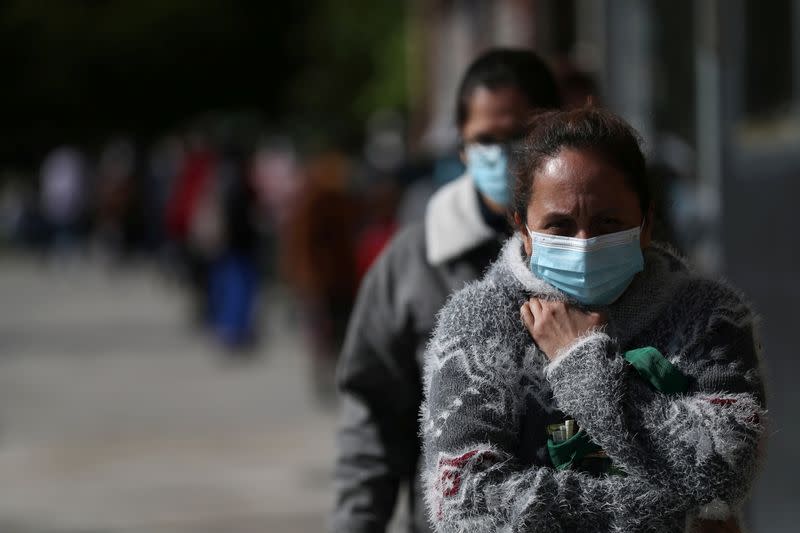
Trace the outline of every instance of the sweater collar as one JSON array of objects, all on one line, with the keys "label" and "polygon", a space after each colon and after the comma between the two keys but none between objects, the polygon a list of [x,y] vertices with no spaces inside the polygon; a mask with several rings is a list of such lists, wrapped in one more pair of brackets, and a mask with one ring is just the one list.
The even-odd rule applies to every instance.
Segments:
[{"label": "sweater collar", "polygon": [[521,236],[515,232],[513,236],[506,241],[501,252],[496,268],[507,270],[528,296],[539,296],[551,299],[570,301],[569,297],[533,274],[528,264],[528,258],[525,253]]},{"label": "sweater collar", "polygon": [[[611,305],[592,309],[605,312],[609,319],[608,331],[622,346],[632,340],[657,317],[672,300],[678,287],[690,274],[687,264],[678,254],[664,244],[654,243],[644,251],[645,263],[644,271],[636,275],[625,293]],[[521,236],[516,232],[505,244],[495,268],[507,272],[528,296],[540,296],[545,298],[566,301],[575,305],[581,304],[533,274],[529,266],[529,259],[525,253]]]},{"label": "sweater collar", "polygon": [[442,264],[490,240],[497,238],[498,234],[486,222],[481,213],[479,202],[471,177],[465,175],[439,189],[431,198],[427,206],[425,216],[426,255],[429,262],[434,265]]}]

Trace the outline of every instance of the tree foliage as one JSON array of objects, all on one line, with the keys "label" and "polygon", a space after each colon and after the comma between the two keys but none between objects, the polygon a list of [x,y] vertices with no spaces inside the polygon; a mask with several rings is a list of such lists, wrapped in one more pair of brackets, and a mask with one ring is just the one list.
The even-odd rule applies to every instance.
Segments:
[{"label": "tree foliage", "polygon": [[268,125],[315,137],[315,142],[357,138],[365,120],[375,109],[404,107],[406,91],[404,3],[361,0],[306,0],[276,2],[208,0],[79,0],[57,1],[8,0],[0,5],[0,61],[4,71],[0,85],[0,157],[5,162],[37,159],[51,145],[64,142],[93,143],[121,131],[147,138],[177,127],[198,114],[209,111],[247,111]]}]

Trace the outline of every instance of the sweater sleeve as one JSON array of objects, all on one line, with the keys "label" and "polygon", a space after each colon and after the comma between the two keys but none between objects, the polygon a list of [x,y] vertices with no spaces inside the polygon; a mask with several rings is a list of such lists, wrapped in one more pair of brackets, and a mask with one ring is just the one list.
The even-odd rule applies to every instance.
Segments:
[{"label": "sweater sleeve", "polygon": [[580,340],[546,369],[560,408],[574,416],[578,422],[626,473],[659,481],[688,502],[704,517],[722,519],[747,495],[755,475],[765,420],[763,386],[759,374],[757,351],[753,336],[753,316],[744,305],[735,303],[718,305],[686,334],[679,353],[663,354],[689,376],[691,388],[686,394],[667,395],[651,390],[623,358],[614,341],[602,332],[595,332]]},{"label": "sweater sleeve", "polygon": [[[637,476],[609,476],[598,478],[583,473],[521,464],[514,452],[520,447],[519,418],[526,401],[519,385],[520,369],[511,359],[500,338],[470,326],[470,320],[465,320],[462,333],[440,325],[428,348],[426,363],[426,399],[422,409],[422,430],[424,442],[424,467],[423,480],[431,523],[438,532],[478,532],[627,531],[682,531],[686,511],[671,493]],[[442,313],[459,317],[452,305]]]}]

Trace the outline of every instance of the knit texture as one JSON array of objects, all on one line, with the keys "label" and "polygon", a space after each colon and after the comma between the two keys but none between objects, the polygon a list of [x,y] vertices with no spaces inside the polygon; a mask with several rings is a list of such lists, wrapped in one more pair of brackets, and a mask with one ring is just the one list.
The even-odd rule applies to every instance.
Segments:
[{"label": "knit texture", "polygon": [[[724,518],[739,507],[755,477],[766,415],[758,352],[754,337],[754,315],[737,292],[722,283],[701,278],[667,248],[655,244],[645,251],[645,269],[617,302],[604,309],[609,325],[581,338],[552,363],[538,350],[520,318],[520,307],[530,296],[568,300],[564,295],[530,273],[519,236],[509,239],[499,259],[483,279],[455,294],[441,312],[426,354],[421,429],[424,442],[423,478],[430,520],[439,532],[685,531],[697,516]],[[574,419],[627,475],[591,475],[573,470],[554,470],[546,449],[546,425],[569,417]],[[686,394],[665,395],[652,389],[622,357],[625,351],[649,345],[657,349],[690,380]]]}]

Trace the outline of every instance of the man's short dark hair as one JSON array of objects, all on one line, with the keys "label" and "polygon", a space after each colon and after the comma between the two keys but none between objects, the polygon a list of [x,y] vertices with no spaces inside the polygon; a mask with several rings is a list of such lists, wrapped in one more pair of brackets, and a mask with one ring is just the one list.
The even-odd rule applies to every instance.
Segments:
[{"label": "man's short dark hair", "polygon": [[561,99],[557,84],[551,70],[539,56],[530,50],[501,48],[494,48],[480,55],[468,68],[459,86],[456,110],[457,127],[462,128],[467,121],[469,109],[469,100],[476,89],[482,87],[492,90],[509,87],[517,89],[525,96],[532,108],[553,109],[560,107]]}]

